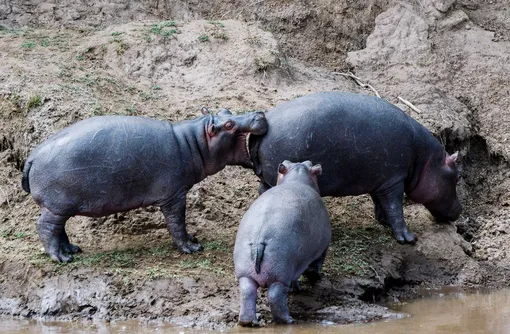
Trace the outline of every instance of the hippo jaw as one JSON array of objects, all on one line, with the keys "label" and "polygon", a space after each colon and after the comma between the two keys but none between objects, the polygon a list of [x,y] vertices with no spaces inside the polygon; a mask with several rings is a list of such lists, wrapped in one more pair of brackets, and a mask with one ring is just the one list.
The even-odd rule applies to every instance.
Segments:
[{"label": "hippo jaw", "polygon": [[262,135],[266,133],[268,129],[268,125],[264,112],[252,112],[240,115],[232,115],[228,110],[224,109],[217,115],[210,117],[205,125],[205,130],[208,149],[208,158],[206,161],[205,171],[207,175],[211,175],[219,171],[227,165],[239,165],[248,168],[254,168],[247,145],[250,134]]}]

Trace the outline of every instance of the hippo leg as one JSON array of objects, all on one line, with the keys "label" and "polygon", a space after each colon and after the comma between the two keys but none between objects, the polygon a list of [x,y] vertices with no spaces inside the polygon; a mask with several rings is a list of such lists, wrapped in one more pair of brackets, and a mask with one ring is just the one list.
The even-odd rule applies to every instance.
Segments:
[{"label": "hippo leg", "polygon": [[292,282],[291,281],[290,291],[293,292],[298,292],[302,291],[302,289],[298,280],[299,279],[297,279]]},{"label": "hippo leg", "polygon": [[265,192],[271,188],[271,186],[270,186],[266,183],[262,181],[260,182],[259,183],[259,196],[263,194]]},{"label": "hippo leg", "polygon": [[242,326],[255,327],[259,326],[256,316],[256,304],[257,290],[258,286],[256,282],[252,279],[248,277],[239,277],[240,301],[240,307],[239,324]]},{"label": "hippo leg", "polygon": [[416,242],[416,238],[414,234],[408,231],[404,220],[403,211],[403,204],[402,206],[404,191],[404,183],[402,182],[389,188],[382,190],[373,193],[374,202],[377,208],[377,202],[380,206],[380,211],[379,218],[384,217],[384,221],[391,227],[397,242],[402,244],[407,243],[413,244]]},{"label": "hippo leg", "polygon": [[308,267],[303,274],[310,282],[314,283],[320,280],[321,278],[320,272],[322,271],[322,267],[327,253],[327,249],[326,249],[319,258],[312,262]]},{"label": "hippo leg", "polygon": [[177,247],[184,253],[188,254],[202,250],[203,248],[199,243],[194,242],[195,238],[187,233],[185,223],[186,197],[186,192],[177,197],[177,200],[161,206],[161,209],[163,213],[167,227],[173,238],[173,240]]},{"label": "hippo leg", "polygon": [[75,253],[80,249],[77,246],[70,244],[68,237],[65,231],[65,224],[69,217],[56,215],[44,207],[42,213],[37,223],[37,228],[40,240],[42,241],[46,253],[56,262],[71,262],[73,258],[71,254]]},{"label": "hippo leg", "polygon": [[287,302],[287,298],[289,290],[289,287],[282,284],[283,283],[275,282],[269,286],[268,293],[268,300],[271,312],[273,316],[273,320],[277,323],[291,324],[295,323],[294,319],[290,316],[288,307]]},{"label": "hippo leg", "polygon": [[390,226],[387,221],[380,203],[379,203],[378,199],[374,194],[370,194],[374,204],[374,212],[376,220],[383,225],[388,226]]},{"label": "hippo leg", "polygon": [[69,254],[74,254],[82,252],[81,248],[78,246],[70,243],[68,236],[65,230],[65,228],[62,235],[61,245],[61,249],[62,247],[63,251]]}]

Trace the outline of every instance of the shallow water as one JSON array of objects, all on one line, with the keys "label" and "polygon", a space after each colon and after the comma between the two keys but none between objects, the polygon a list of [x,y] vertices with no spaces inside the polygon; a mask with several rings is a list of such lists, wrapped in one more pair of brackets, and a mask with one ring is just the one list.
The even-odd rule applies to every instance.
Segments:
[{"label": "shallow water", "polygon": [[[449,288],[441,290],[424,291],[424,297],[396,305],[389,306],[395,311],[410,314],[407,318],[378,321],[367,324],[336,325],[330,324],[312,324],[289,326],[277,326],[271,325],[258,329],[246,329],[237,327],[223,332],[228,334],[243,333],[274,334],[344,333],[348,334],[389,333],[393,334],[408,333],[510,333],[510,290],[468,293],[456,288]],[[214,333],[210,331],[202,331],[185,328],[179,328],[169,325],[142,325],[134,321],[110,323],[54,322],[0,318],[0,333],[79,333],[207,333]]]}]

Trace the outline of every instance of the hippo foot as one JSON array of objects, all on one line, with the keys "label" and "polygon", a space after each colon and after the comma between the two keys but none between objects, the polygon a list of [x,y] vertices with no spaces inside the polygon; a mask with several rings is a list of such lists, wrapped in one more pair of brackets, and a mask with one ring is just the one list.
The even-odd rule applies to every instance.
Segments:
[{"label": "hippo foot", "polygon": [[60,263],[68,263],[73,261],[73,256],[60,251],[61,252],[51,252],[53,253],[48,252],[48,254],[53,261]]},{"label": "hippo foot", "polygon": [[287,316],[283,317],[273,317],[273,321],[278,324],[294,324],[296,323],[294,319],[290,316]]},{"label": "hippo foot", "polygon": [[61,246],[64,252],[68,254],[74,254],[82,252],[82,250],[79,246],[69,243],[65,245],[63,245]]},{"label": "hippo foot", "polygon": [[307,268],[303,274],[312,284],[317,282],[317,281],[321,280],[321,276],[319,272],[317,271],[318,270]]},{"label": "hippo foot", "polygon": [[396,239],[399,244],[415,244],[417,240],[417,238],[415,234],[410,232],[406,230],[402,230],[404,231],[393,231]]},{"label": "hippo foot", "polygon": [[260,323],[256,320],[242,320],[240,319],[238,323],[240,326],[245,327],[260,327]]},{"label": "hippo foot", "polygon": [[302,291],[302,289],[298,281],[299,280],[296,280],[292,282],[290,287],[290,291],[293,292],[298,292]]},{"label": "hippo foot", "polygon": [[182,253],[189,254],[203,250],[203,246],[198,243],[194,242],[191,240],[186,240],[184,241],[180,241],[176,242],[176,245]]}]

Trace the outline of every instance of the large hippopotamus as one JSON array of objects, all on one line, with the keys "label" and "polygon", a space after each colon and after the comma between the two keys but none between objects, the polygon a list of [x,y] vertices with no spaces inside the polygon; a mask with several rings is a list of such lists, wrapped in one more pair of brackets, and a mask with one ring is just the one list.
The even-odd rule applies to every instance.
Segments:
[{"label": "large hippopotamus", "polygon": [[423,204],[438,221],[452,221],[457,219],[462,211],[456,192],[456,186],[459,176],[456,164],[457,154],[449,155],[442,146],[425,127],[407,115],[400,109],[381,98],[344,92],[324,92],[304,96],[279,105],[266,113],[269,129],[265,135],[250,136],[250,149],[255,172],[261,178],[260,194],[277,182],[276,166],[285,159],[293,161],[310,160],[322,165],[324,172],[318,179],[321,196],[340,196],[370,194],[375,206],[375,216],[378,221],[392,228],[396,240],[400,243],[414,243],[417,237],[407,229],[404,219],[402,205],[404,193],[415,202]]},{"label": "large hippopotamus", "polygon": [[72,262],[72,254],[79,252],[81,248],[70,243],[65,230],[65,223],[72,216],[78,215],[98,217],[142,207],[159,206],[163,213],[167,227],[177,247],[184,253],[199,251],[203,248],[187,233],[185,223],[186,193],[193,185],[223,169],[227,165],[239,165],[250,168],[252,164],[246,146],[246,137],[250,134],[263,135],[269,127],[262,111],[235,116],[225,109],[214,115],[202,108],[203,117],[175,123],[134,116],[98,116],[78,122],[62,130],[39,145],[29,156],[24,167],[22,178],[22,188],[31,194],[38,205],[42,206],[42,213],[37,224],[38,234],[48,255],[57,262]]},{"label": "large hippopotamus", "polygon": [[240,310],[239,323],[244,326],[257,326],[256,309],[257,287],[268,287],[268,300],[274,321],[281,323],[294,323],[288,311],[287,296],[291,286],[299,289],[298,279],[303,273],[314,280],[318,278],[331,238],[331,227],[328,213],[320,195],[316,177],[322,172],[321,165],[312,166],[312,162],[294,163],[285,161],[278,166],[278,185],[264,193],[254,201],[243,217],[237,233],[234,252],[235,273],[239,281],[240,295]]}]

